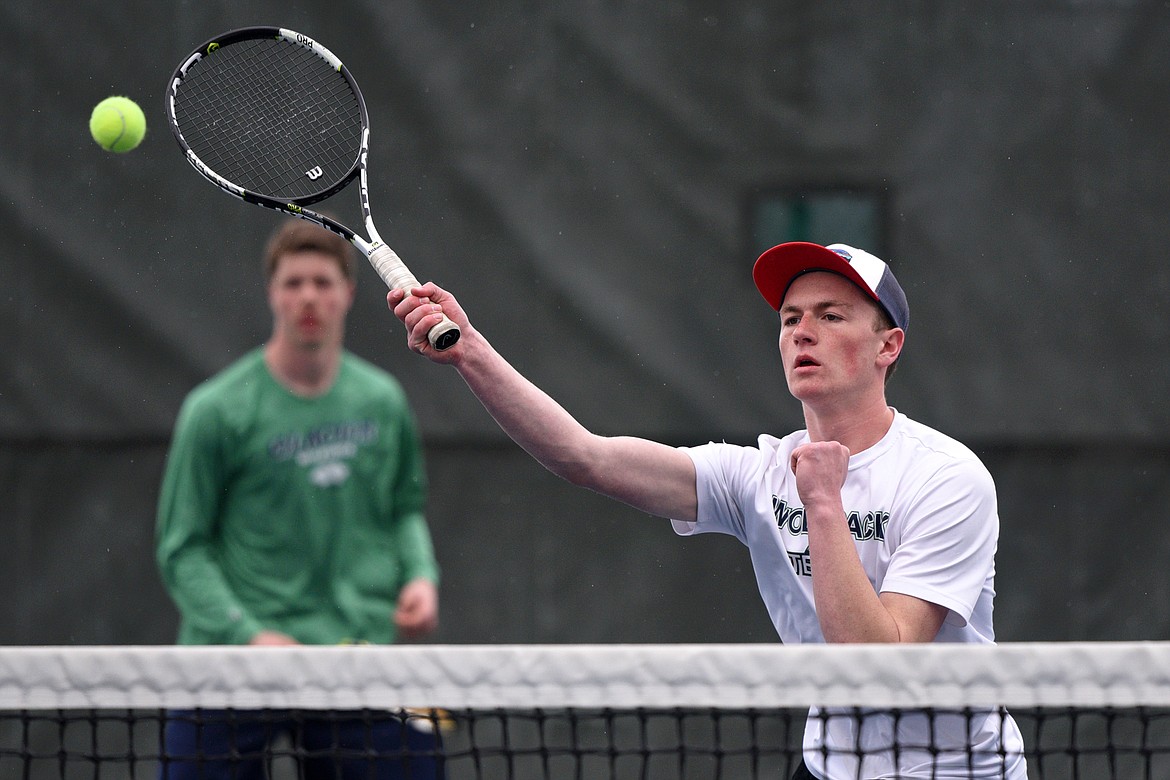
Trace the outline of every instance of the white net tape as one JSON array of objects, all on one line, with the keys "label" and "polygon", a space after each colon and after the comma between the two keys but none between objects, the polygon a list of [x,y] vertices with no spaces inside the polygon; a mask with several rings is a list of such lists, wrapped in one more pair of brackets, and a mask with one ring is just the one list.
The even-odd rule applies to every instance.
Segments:
[{"label": "white net tape", "polygon": [[1026,643],[991,646],[925,645],[784,646],[780,645],[463,645],[264,648],[226,647],[0,647],[0,709],[203,707],[385,708],[418,706],[465,707],[806,707],[810,706],[915,707],[1037,706],[1122,707],[1170,705],[1170,643]]}]

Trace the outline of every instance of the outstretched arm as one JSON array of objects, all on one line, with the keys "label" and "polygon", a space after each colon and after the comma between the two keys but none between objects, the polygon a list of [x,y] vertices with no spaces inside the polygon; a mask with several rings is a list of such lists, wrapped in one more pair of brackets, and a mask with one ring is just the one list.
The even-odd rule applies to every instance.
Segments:
[{"label": "outstretched arm", "polygon": [[[454,296],[430,282],[405,295],[401,290],[390,290],[387,303],[406,327],[408,347],[437,363],[453,365],[481,403],[510,437],[550,471],[572,483],[616,499],[651,514],[685,521],[695,520],[697,508],[694,465],[689,457],[678,449],[652,441],[631,437],[606,437],[593,434],[576,421],[565,409],[514,369],[471,324]],[[456,346],[438,353],[430,345],[425,334],[441,319],[442,313],[459,325],[463,333]]]}]

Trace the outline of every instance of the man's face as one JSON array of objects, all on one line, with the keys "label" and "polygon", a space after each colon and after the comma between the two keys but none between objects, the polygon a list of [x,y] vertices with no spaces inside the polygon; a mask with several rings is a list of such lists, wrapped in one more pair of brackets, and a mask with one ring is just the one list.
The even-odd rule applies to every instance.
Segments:
[{"label": "man's face", "polygon": [[797,277],[788,290],[780,310],[781,328],[779,344],[789,391],[802,402],[815,402],[821,398],[847,402],[860,394],[882,389],[886,366],[892,361],[881,356],[889,349],[887,338],[891,330],[875,329],[879,314],[875,303],[850,281],[839,275],[827,272],[812,272]]},{"label": "man's face", "polygon": [[303,349],[319,349],[325,345],[340,344],[344,331],[345,318],[353,301],[354,287],[341,271],[335,258],[315,251],[304,251],[285,255],[279,261],[268,286],[269,303],[274,319],[274,333],[295,347]]}]

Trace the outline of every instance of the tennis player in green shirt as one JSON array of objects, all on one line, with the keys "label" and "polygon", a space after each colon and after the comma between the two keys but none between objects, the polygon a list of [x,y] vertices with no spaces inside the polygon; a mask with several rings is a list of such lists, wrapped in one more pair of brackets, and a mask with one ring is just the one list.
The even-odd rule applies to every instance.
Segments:
[{"label": "tennis player in green shirt", "polygon": [[[160,491],[156,551],[162,577],[181,615],[178,643],[259,645],[383,643],[426,636],[438,626],[438,570],[424,513],[427,483],[415,422],[402,388],[392,376],[343,349],[344,322],[354,299],[354,250],[345,239],[304,220],[289,220],[272,235],[265,254],[268,299],[274,321],[270,340],[191,391],[179,413]],[[262,760],[228,755],[258,752],[282,730],[309,754],[347,746],[364,752],[369,724],[356,719],[342,723],[232,719],[204,712],[198,725],[189,713],[174,713],[166,728],[166,756],[160,774],[164,778],[262,778]],[[375,724],[379,778],[440,778],[437,735],[429,722],[386,717]],[[363,758],[348,767],[329,758],[305,760],[305,778],[366,777],[371,765]],[[403,747],[422,756],[403,760]]]}]

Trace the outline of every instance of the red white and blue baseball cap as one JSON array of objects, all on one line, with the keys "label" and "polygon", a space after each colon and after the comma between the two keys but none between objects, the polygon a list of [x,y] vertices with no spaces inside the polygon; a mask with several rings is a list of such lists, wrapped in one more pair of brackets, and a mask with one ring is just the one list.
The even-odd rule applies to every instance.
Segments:
[{"label": "red white and blue baseball cap", "polygon": [[791,284],[801,274],[817,271],[836,273],[850,280],[877,303],[889,316],[894,325],[904,330],[908,328],[909,314],[908,304],[904,292],[886,263],[868,252],[842,244],[821,245],[807,242],[787,242],[765,251],[757,260],[753,269],[753,277],[757,288],[772,308],[778,311]]}]

